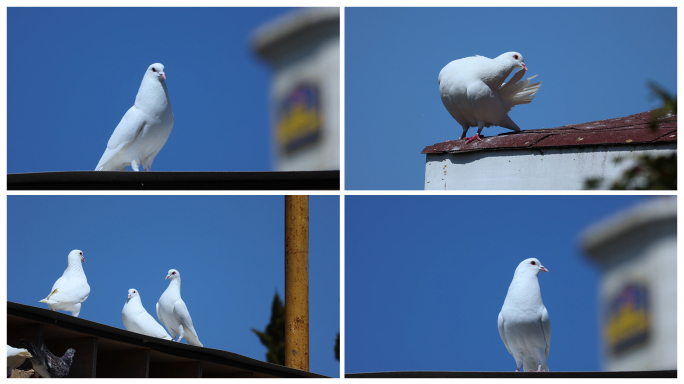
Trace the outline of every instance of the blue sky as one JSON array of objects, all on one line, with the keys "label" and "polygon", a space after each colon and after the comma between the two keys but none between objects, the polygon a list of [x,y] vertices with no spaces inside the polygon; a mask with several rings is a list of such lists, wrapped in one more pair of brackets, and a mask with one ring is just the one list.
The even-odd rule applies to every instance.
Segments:
[{"label": "blue sky", "polygon": [[594,223],[650,197],[640,196],[347,196],[345,202],[345,373],[392,371],[515,371],[515,361],[505,348],[497,329],[497,318],[516,268],[525,258],[536,257],[550,272],[538,275],[544,304],[549,312],[552,325],[552,339],[548,364],[551,371],[600,371],[597,302],[599,267],[587,259],[580,247],[580,233]]},{"label": "blue sky", "polygon": [[[188,307],[200,340],[205,347],[228,351],[265,361],[266,349],[250,328],[263,330],[270,320],[272,300],[276,290],[284,300],[284,196],[9,196],[7,220],[7,300],[37,307],[47,307],[38,301],[47,296],[53,284],[64,272],[68,253],[74,249],[83,250],[85,259],[84,268],[92,292],[82,306],[80,318],[124,329],[121,314],[130,287],[139,290],[144,307],[156,320],[155,305],[169,283],[165,278],[169,269],[178,269],[182,279],[182,296]],[[333,350],[340,323],[339,196],[310,196],[310,371],[338,378],[340,369]],[[25,279],[28,270],[31,276],[30,283]]]},{"label": "blue sky", "polygon": [[161,62],[165,67],[169,94],[176,122],[169,139],[154,161],[153,171],[271,171],[269,108],[269,90],[272,69],[252,51],[250,37],[257,27],[292,11],[288,8],[70,8],[9,8],[7,14],[7,121],[8,173],[84,170],[94,170],[115,127],[133,103],[144,74],[150,64]]},{"label": "blue sky", "polygon": [[[476,54],[492,58],[509,51],[522,53],[530,75],[543,84],[531,104],[515,106],[508,115],[522,130],[559,127],[565,125],[626,116],[660,107],[659,103],[649,98],[648,81],[655,81],[672,93],[676,93],[676,8],[345,8],[345,149],[346,189],[423,190],[425,155],[419,154],[425,146],[459,138],[463,130],[444,108],[439,95],[437,79],[440,70],[451,61]],[[512,131],[499,127],[483,129],[485,137]],[[377,171],[377,164],[383,164],[382,171]],[[468,133],[472,136],[477,129],[471,128]]]}]

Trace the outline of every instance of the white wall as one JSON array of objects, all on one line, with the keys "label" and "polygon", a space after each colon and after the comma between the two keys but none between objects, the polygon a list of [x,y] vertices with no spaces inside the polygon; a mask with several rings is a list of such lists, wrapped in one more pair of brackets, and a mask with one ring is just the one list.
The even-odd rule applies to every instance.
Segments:
[{"label": "white wall", "polygon": [[[449,154],[426,154],[425,190],[580,190],[584,188],[584,182],[587,178],[600,177],[612,181],[620,177],[623,171],[633,165],[632,159],[641,154],[667,155],[676,151],[676,144],[664,144],[648,145],[600,146],[564,148],[530,149],[483,151]],[[623,158],[628,159],[615,166],[614,158]],[[604,187],[610,184],[604,183]]]}]

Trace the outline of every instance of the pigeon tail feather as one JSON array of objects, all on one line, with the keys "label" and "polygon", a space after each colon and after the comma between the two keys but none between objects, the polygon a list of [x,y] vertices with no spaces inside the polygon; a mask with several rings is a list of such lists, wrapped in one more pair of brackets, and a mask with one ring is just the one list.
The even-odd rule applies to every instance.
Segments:
[{"label": "pigeon tail feather", "polygon": [[[537,74],[525,80],[518,82],[513,82],[505,83],[500,90],[499,94],[506,112],[509,112],[513,107],[517,105],[530,103],[540,88],[541,82],[530,84],[530,80],[537,76]],[[521,72],[520,70],[516,75]]]}]

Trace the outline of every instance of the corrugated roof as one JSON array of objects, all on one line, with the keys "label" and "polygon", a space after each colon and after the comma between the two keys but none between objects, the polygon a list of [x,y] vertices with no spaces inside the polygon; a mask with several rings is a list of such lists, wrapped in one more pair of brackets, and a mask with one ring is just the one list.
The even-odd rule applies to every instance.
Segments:
[{"label": "corrugated roof", "polygon": [[422,154],[451,153],[461,153],[481,151],[520,149],[536,148],[537,149],[557,147],[580,147],[602,145],[628,145],[652,143],[677,143],[677,116],[673,115],[663,118],[656,130],[649,129],[652,112],[648,111],[624,117],[570,125],[556,128],[546,128],[522,131],[518,133],[506,133],[476,141],[466,144],[466,140],[453,140],[428,146],[423,149]]}]

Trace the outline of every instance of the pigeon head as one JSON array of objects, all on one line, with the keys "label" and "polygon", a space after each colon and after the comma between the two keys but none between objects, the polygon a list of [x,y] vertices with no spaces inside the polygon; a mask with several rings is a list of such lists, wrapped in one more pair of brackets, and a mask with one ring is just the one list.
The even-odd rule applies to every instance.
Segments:
[{"label": "pigeon head", "polygon": [[150,75],[157,78],[166,79],[164,71],[164,66],[160,63],[156,63],[149,66],[147,71],[147,75]]},{"label": "pigeon head", "polygon": [[80,262],[85,262],[85,260],[83,256],[83,252],[80,250],[73,250],[69,253],[68,258],[68,264],[72,264],[75,265]]},{"label": "pigeon head", "polygon": [[73,348],[69,348],[71,349],[68,349],[62,358],[62,359],[67,365],[69,367],[71,366],[73,358],[75,354],[75,350]]},{"label": "pigeon head", "polygon": [[546,268],[540,263],[538,259],[534,258],[529,258],[520,263],[516,270],[516,274],[521,273],[537,275],[540,272],[549,272],[547,268]]},{"label": "pigeon head", "polygon": [[130,299],[134,297],[139,296],[139,294],[137,290],[135,289],[129,289],[128,292],[128,299]]},{"label": "pigeon head", "polygon": [[517,52],[508,52],[500,55],[498,59],[504,60],[510,67],[515,68],[521,68],[525,71],[528,70],[524,62],[523,56]]},{"label": "pigeon head", "polygon": [[170,279],[168,280],[173,281],[177,279],[180,280],[180,275],[178,271],[174,269],[170,269],[172,270],[169,270],[167,275],[165,279]]}]

